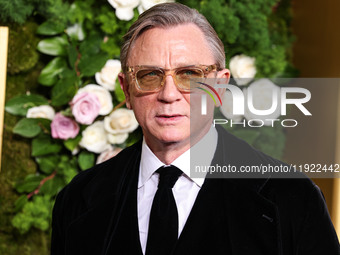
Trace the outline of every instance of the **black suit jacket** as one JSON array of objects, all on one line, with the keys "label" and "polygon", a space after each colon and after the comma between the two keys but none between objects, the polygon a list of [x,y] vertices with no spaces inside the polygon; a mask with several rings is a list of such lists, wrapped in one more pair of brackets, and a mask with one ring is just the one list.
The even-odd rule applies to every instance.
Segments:
[{"label": "black suit jacket", "polygon": [[[194,254],[277,255],[293,254],[300,255],[340,255],[339,243],[328,213],[324,199],[318,187],[308,178],[282,179],[268,177],[260,179],[244,179],[222,178],[206,179],[200,191],[184,228],[172,254]],[[139,239],[137,212],[137,188],[139,165],[141,153],[141,141],[123,151],[115,157],[86,171],[80,173],[58,195],[53,212],[52,255],[71,254],[91,254],[95,255],[124,254],[142,254]],[[245,142],[218,128],[219,137],[217,149],[212,164],[241,166],[239,165],[265,164],[278,165],[282,163],[254,149]]]}]

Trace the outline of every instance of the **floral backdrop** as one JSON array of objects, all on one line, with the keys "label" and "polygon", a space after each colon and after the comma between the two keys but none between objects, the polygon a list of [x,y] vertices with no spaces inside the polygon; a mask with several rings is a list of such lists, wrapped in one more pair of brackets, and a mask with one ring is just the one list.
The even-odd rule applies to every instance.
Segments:
[{"label": "floral backdrop", "polygon": [[[0,182],[4,184],[0,190],[0,203],[7,206],[0,206],[0,254],[46,254],[48,250],[51,221],[51,212],[56,194],[79,172],[106,160],[141,138],[141,131],[132,111],[125,107],[125,99],[117,78],[121,68],[119,57],[122,36],[142,12],[159,3],[175,1],[157,0],[69,0],[16,0],[10,1],[0,0],[0,24],[10,26],[10,36],[6,106],[4,157]],[[265,94],[277,85],[274,79],[295,76],[297,71],[290,65],[292,36],[289,28],[290,22],[290,0],[216,0],[206,1],[184,0],[179,2],[195,8],[207,17],[225,44],[227,63],[232,75],[239,87],[245,91],[252,85],[254,93],[260,95],[258,102],[254,101],[254,106],[258,109],[266,109],[271,105]],[[260,129],[251,129],[236,127],[227,129],[273,157],[280,157],[283,151],[285,137],[283,128],[266,126]],[[231,93],[227,92],[222,106],[216,114],[234,120],[253,119],[250,113],[245,112],[244,116],[233,116],[231,112]],[[26,164],[24,159],[16,159],[10,151],[23,149],[28,143],[29,158],[34,159]],[[17,174],[15,179],[9,178],[12,165],[19,169],[11,172]],[[21,247],[12,247],[17,242],[27,242]],[[15,141],[24,142],[17,149]],[[11,201],[5,199],[5,192],[10,195]],[[274,113],[273,119],[279,117],[279,113]],[[26,241],[31,239],[34,240],[31,244]],[[9,145],[5,148],[7,139]]]}]

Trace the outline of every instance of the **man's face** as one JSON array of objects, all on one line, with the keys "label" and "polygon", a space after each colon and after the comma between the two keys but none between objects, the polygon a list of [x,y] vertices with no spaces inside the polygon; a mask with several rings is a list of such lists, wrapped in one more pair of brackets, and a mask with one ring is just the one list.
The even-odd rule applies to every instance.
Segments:
[{"label": "man's face", "polygon": [[[127,81],[126,77],[120,75],[121,83],[124,83],[124,90],[128,107],[133,109],[136,117],[143,131],[144,136],[149,147],[153,150],[161,148],[159,145],[173,144],[175,143],[186,148],[190,148],[190,93],[186,92],[182,92],[178,90],[171,75],[166,76],[164,85],[161,90],[151,93],[142,93],[137,90],[133,81]],[[193,65],[210,65],[215,64],[215,60],[208,46],[203,34],[196,25],[190,24],[187,24],[165,29],[159,28],[153,28],[143,33],[135,42],[131,49],[128,60],[128,66],[135,66],[144,65],[155,66],[167,69],[171,69]],[[210,128],[213,115],[209,115],[197,124],[195,128],[191,128],[191,132],[197,132],[196,136],[203,136]],[[211,73],[208,77],[215,77],[215,73]]]}]

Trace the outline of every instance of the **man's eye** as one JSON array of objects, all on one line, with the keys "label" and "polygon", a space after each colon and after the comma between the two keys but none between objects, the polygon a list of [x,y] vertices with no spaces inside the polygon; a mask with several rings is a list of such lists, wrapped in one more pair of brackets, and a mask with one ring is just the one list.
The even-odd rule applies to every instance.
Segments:
[{"label": "man's eye", "polygon": [[151,71],[147,73],[146,72],[145,76],[155,76],[158,74],[154,71]]},{"label": "man's eye", "polygon": [[179,71],[177,74],[181,76],[196,77],[201,77],[202,75],[203,74],[199,71],[197,70],[186,69]]},{"label": "man's eye", "polygon": [[185,75],[192,76],[190,75],[194,75],[197,73],[195,71],[191,70],[183,70],[183,74]]},{"label": "man's eye", "polygon": [[142,79],[152,78],[157,77],[160,75],[159,71],[155,70],[142,70],[138,72],[137,77],[137,78]]}]

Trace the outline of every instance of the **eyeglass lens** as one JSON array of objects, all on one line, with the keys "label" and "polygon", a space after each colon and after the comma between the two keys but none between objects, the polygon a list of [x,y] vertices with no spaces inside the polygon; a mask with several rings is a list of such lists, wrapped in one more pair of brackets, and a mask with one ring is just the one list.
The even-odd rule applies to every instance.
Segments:
[{"label": "eyeglass lens", "polygon": [[[151,91],[159,89],[163,84],[165,77],[165,72],[161,69],[153,69],[145,69],[139,70],[136,74],[136,78],[139,86],[141,90],[147,91]],[[197,68],[186,68],[180,69],[175,71],[175,75],[173,76],[175,80],[176,85],[181,89],[186,90],[190,90],[190,80],[197,78],[203,78],[204,74],[202,70]]]}]

